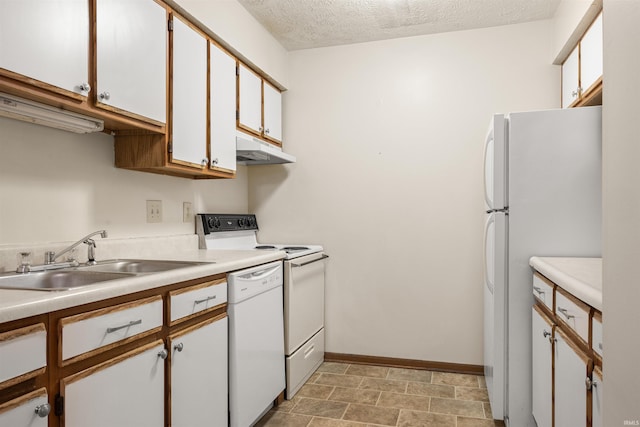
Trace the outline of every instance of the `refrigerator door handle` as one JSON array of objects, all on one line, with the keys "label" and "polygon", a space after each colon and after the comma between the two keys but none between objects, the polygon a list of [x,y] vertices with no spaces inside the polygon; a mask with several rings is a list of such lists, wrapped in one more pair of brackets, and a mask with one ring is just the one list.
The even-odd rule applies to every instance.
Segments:
[{"label": "refrigerator door handle", "polygon": [[494,283],[490,280],[489,275],[489,267],[487,263],[487,249],[488,235],[491,228],[492,224],[495,224],[495,217],[493,214],[488,217],[485,227],[484,238],[483,258],[484,260],[483,266],[484,272],[484,277],[485,283],[492,295],[494,292]]},{"label": "refrigerator door handle", "polygon": [[[493,130],[491,130],[487,136],[485,143],[484,152],[484,195],[486,204],[490,208],[494,208],[493,203],[489,195],[489,185],[493,185],[493,171],[489,171],[487,169],[488,167],[487,162],[490,149],[494,145]],[[489,172],[491,173],[491,180],[489,180],[487,174]],[[493,159],[491,159],[491,167],[493,167]]]}]

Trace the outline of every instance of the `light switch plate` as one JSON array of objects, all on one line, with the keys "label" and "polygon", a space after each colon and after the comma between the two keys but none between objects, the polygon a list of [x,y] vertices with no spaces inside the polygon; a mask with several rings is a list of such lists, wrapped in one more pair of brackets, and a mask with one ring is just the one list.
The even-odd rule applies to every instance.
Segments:
[{"label": "light switch plate", "polygon": [[146,203],[147,223],[158,223],[162,222],[162,200],[147,200]]},{"label": "light switch plate", "polygon": [[183,222],[185,223],[192,222],[193,218],[192,203],[190,202],[183,202]]}]

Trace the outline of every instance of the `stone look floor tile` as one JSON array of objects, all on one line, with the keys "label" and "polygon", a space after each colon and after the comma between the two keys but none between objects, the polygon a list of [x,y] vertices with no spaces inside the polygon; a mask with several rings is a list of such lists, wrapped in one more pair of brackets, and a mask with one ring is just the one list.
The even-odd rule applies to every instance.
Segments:
[{"label": "stone look floor tile", "polygon": [[353,404],[349,404],[349,406],[343,417],[344,420],[357,421],[367,423],[373,423],[388,426],[396,426],[399,414],[399,409],[379,407],[367,405]]},{"label": "stone look floor tile", "polygon": [[432,376],[432,372],[425,370],[410,369],[400,368],[390,368],[386,379],[401,380],[417,382],[431,383]]},{"label": "stone look floor tile", "polygon": [[414,382],[410,382],[409,381],[406,394],[412,394],[429,396],[438,397],[451,398],[455,398],[455,386],[436,384],[431,384]]},{"label": "stone look floor tile", "polygon": [[387,392],[382,392],[377,404],[377,406],[386,407],[391,407],[401,409],[407,409],[423,411],[429,411],[430,399],[431,397]]},{"label": "stone look floor tile", "polygon": [[320,376],[322,374],[316,371],[311,376],[306,382],[305,384],[315,383],[315,382]]},{"label": "stone look floor tile", "polygon": [[388,391],[400,393],[405,393],[407,388],[407,381],[387,380],[386,379],[370,378],[364,377],[360,385],[360,388],[364,389],[384,391]]},{"label": "stone look floor tile", "polygon": [[478,377],[479,387],[482,388],[486,389],[487,387],[486,380],[484,376],[480,375]]},{"label": "stone look floor tile", "polygon": [[306,427],[310,422],[312,418],[311,416],[300,415],[277,411],[269,411],[256,425],[256,427]]},{"label": "stone look floor tile", "polygon": [[350,365],[345,363],[331,362],[323,362],[319,368],[318,368],[317,372],[321,373],[324,372],[338,374],[343,374],[346,372]]},{"label": "stone look floor tile", "polygon": [[419,411],[415,411],[401,410],[397,425],[399,427],[456,427],[456,416],[452,415],[439,414]]},{"label": "stone look floor tile", "polygon": [[349,388],[336,387],[332,394],[327,398],[330,400],[341,401],[343,402],[375,405],[378,400],[381,392],[376,390],[369,390]]},{"label": "stone look floor tile", "polygon": [[484,410],[485,414],[485,418],[489,419],[493,419],[492,411],[491,408],[490,403],[483,403]]},{"label": "stone look floor tile", "polygon": [[467,401],[438,398],[431,398],[430,412],[449,414],[472,417],[484,418],[483,402]]},{"label": "stone look floor tile", "polygon": [[307,397],[326,400],[329,396],[334,390],[334,386],[327,385],[313,384],[305,384],[298,392],[295,397]]},{"label": "stone look floor tile", "polygon": [[386,367],[366,365],[351,364],[348,368],[345,374],[350,375],[354,375],[367,377],[384,378],[386,377],[390,369]]},{"label": "stone look floor tile", "polygon": [[461,400],[471,400],[476,401],[489,402],[489,399],[487,389],[474,388],[460,387],[455,387],[456,393],[454,398]]},{"label": "stone look floor tile", "polygon": [[442,384],[458,386],[471,387],[479,388],[478,376],[475,375],[465,374],[445,373],[439,372],[434,372],[432,378],[432,384]]},{"label": "stone look floor tile", "polygon": [[457,427],[495,427],[493,420],[482,419],[462,417],[457,417]]},{"label": "stone look floor tile", "polygon": [[349,421],[331,419],[314,417],[311,421],[308,427],[367,427],[367,424]]},{"label": "stone look floor tile", "polygon": [[295,395],[292,400],[286,400],[274,408],[273,407],[273,411],[290,412],[291,410],[295,405],[299,399],[298,395]]},{"label": "stone look floor tile", "polygon": [[315,382],[315,384],[319,384],[326,385],[346,387],[357,388],[361,383],[364,377],[345,375],[341,375],[329,373],[322,373],[319,378]]},{"label": "stone look floor tile", "polygon": [[349,403],[314,399],[308,398],[301,398],[292,410],[291,413],[316,416],[339,419],[341,419]]}]

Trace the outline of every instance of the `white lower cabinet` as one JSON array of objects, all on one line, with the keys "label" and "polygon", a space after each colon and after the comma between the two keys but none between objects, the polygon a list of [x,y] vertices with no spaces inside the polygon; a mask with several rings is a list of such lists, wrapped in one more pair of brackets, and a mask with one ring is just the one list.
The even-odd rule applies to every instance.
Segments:
[{"label": "white lower cabinet", "polygon": [[227,352],[227,340],[228,318],[224,315],[206,321],[171,335],[169,339],[169,348],[171,352],[170,374],[171,380],[171,427],[216,426],[224,426],[228,425],[227,372],[228,357]]},{"label": "white lower cabinet", "polygon": [[586,426],[587,402],[587,390],[585,382],[589,375],[589,358],[579,349],[573,345],[569,339],[560,329],[556,329],[555,348],[554,390],[555,394],[555,427],[582,426]]},{"label": "white lower cabinet", "polygon": [[160,427],[164,425],[165,367],[166,350],[162,341],[157,341],[61,380],[61,394],[64,398],[65,406],[61,427],[82,427],[86,426],[97,427]]},{"label": "white lower cabinet", "polygon": [[48,423],[48,418],[50,411],[50,407],[48,403],[48,397],[46,389],[42,388],[33,392],[17,398],[0,405],[0,426],[15,427],[47,427]]},{"label": "white lower cabinet", "polygon": [[549,318],[543,314],[541,309],[536,305],[532,310],[532,411],[538,427],[552,427],[553,414],[552,409],[552,399],[553,387],[552,383],[553,335],[553,324]]}]

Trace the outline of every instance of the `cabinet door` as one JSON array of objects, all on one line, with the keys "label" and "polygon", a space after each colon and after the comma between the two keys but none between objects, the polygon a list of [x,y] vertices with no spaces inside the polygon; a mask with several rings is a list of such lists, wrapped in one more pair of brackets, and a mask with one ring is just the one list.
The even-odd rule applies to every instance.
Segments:
[{"label": "cabinet door", "polygon": [[50,408],[46,389],[43,388],[0,405],[0,426],[15,427],[47,427],[48,423],[48,416],[50,412]]},{"label": "cabinet door", "polygon": [[602,21],[602,15],[601,13],[586,33],[580,43],[580,66],[581,86],[584,93],[603,75],[603,44]]},{"label": "cabinet door", "polygon": [[282,96],[279,90],[278,90],[266,82],[263,83],[264,97],[264,135],[265,137],[278,143],[282,143]]},{"label": "cabinet door", "polygon": [[538,427],[552,427],[552,362],[553,352],[552,339],[553,325],[547,316],[544,315],[539,307],[534,306],[532,310],[532,412]]},{"label": "cabinet door", "polygon": [[88,1],[66,0],[16,0],[14,1],[0,1],[0,67],[60,89],[62,93],[86,95],[88,92],[80,87],[88,84],[88,68],[89,18]]},{"label": "cabinet door", "polygon": [[562,107],[567,108],[578,99],[580,91],[579,88],[579,47],[576,47],[562,65]]},{"label": "cabinet door", "polygon": [[260,135],[262,132],[262,78],[240,63],[239,68],[238,82],[239,102],[239,113],[238,126],[245,129]]},{"label": "cabinet door", "polygon": [[171,361],[171,427],[214,426],[227,426],[228,410],[227,389],[228,379],[227,333],[228,321],[226,315],[222,318],[213,319],[170,337]]},{"label": "cabinet door", "polygon": [[165,123],[166,119],[167,15],[166,10],[153,0],[97,0],[97,39],[96,43],[97,59],[97,105],[107,109],[123,110],[152,120],[159,123]]},{"label": "cabinet door", "polygon": [[592,390],[591,388],[592,396],[592,427],[603,427],[603,413],[602,411],[603,395],[604,388],[602,372],[599,368],[595,368],[592,375]]},{"label": "cabinet door", "polygon": [[173,148],[172,161],[178,163],[184,163],[201,167],[208,164],[206,148],[207,113],[207,42],[205,38],[175,15],[173,21],[173,86],[172,93],[173,101],[172,144]]},{"label": "cabinet door", "polygon": [[574,427],[586,426],[587,402],[587,392],[585,381],[588,376],[589,360],[587,356],[572,343],[560,329],[556,329],[555,351],[554,358],[555,365],[554,374],[555,426],[569,426]]},{"label": "cabinet door", "polygon": [[164,346],[161,340],[148,345],[61,380],[61,393],[64,397],[64,426],[71,427],[85,426],[98,427],[160,427],[164,425],[164,372],[165,362],[161,356]]},{"label": "cabinet door", "polygon": [[211,167],[234,171],[236,170],[236,107],[237,103],[236,84],[236,62],[234,58],[214,44],[210,42],[210,139]]}]

